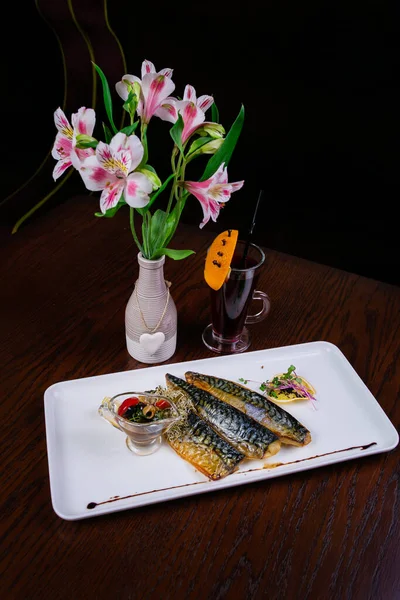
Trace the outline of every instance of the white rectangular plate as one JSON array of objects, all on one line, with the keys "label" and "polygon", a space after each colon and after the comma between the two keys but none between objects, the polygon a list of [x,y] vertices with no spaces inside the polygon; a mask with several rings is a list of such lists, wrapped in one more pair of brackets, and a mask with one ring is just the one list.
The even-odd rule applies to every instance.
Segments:
[{"label": "white rectangular plate", "polygon": [[[54,512],[63,519],[76,520],[177,498],[236,486],[391,450],[398,444],[399,438],[396,430],[376,400],[339,349],[329,342],[312,342],[297,345],[173,364],[61,382],[48,387],[44,396],[46,431],[51,493]],[[219,481],[210,481],[190,464],[179,457],[166,443],[153,455],[141,457],[132,454],[126,447],[124,435],[99,416],[98,409],[103,397],[136,390],[143,391],[164,384],[167,371],[183,378],[185,371],[192,370],[237,381],[241,378],[260,382],[286,370],[293,363],[297,373],[307,379],[316,389],[317,410],[308,400],[282,405],[311,431],[312,442],[305,447],[283,446],[277,455],[260,461],[246,459],[235,473]],[[248,386],[257,389],[257,383],[249,382]]]}]

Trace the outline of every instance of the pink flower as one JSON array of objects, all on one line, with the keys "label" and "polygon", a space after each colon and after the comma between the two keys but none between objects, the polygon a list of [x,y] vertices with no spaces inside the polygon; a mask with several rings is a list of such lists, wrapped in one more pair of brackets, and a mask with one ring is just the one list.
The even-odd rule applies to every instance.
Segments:
[{"label": "pink flower", "polygon": [[123,193],[126,201],[130,206],[143,208],[149,201],[149,195],[153,189],[153,185],[149,178],[139,172],[132,173],[139,165],[143,157],[144,151],[142,144],[138,137],[134,135],[128,136],[119,131],[112,139],[109,145],[99,141],[95,155],[86,159],[80,167],[79,171],[87,188],[92,191],[102,190],[100,201],[100,207],[103,214],[109,209],[117,205]]},{"label": "pink flower", "polygon": [[222,164],[213,176],[202,182],[185,181],[183,185],[188,191],[198,199],[203,209],[204,217],[199,228],[203,228],[210,218],[216,223],[220,210],[229,199],[232,193],[242,188],[244,181],[228,183],[227,168]]},{"label": "pink flower", "polygon": [[93,148],[83,149],[76,149],[76,136],[82,134],[91,136],[95,125],[95,114],[94,110],[81,107],[77,113],[72,114],[72,127],[61,108],[57,109],[54,114],[55,125],[58,131],[52,151],[52,156],[58,161],[53,171],[53,177],[55,181],[73,164],[77,169],[82,161],[94,154]]},{"label": "pink flower", "polygon": [[178,116],[175,105],[176,99],[169,96],[175,90],[175,85],[171,79],[173,71],[167,68],[157,72],[153,63],[146,60],[142,63],[142,79],[132,75],[124,75],[121,81],[116,84],[116,91],[125,102],[128,98],[130,90],[133,89],[133,83],[139,83],[141,87],[141,91],[139,103],[137,109],[138,114],[142,119],[144,123],[148,123],[154,114],[164,120],[175,122]]},{"label": "pink flower", "polygon": [[197,99],[195,90],[191,85],[186,85],[184,93],[184,99],[181,101],[176,101],[176,108],[181,115],[184,123],[184,127],[182,133],[182,144],[205,122],[205,113],[214,101],[212,97],[205,95],[201,96]]}]

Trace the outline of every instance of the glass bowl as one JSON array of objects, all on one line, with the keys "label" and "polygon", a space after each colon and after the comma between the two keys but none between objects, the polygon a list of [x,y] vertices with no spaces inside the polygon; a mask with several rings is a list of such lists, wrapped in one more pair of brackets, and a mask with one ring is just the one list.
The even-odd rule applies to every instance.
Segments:
[{"label": "glass bowl", "polygon": [[[181,418],[175,404],[168,398],[161,395],[143,392],[126,392],[115,395],[111,398],[108,397],[104,398],[98,410],[99,414],[106,420],[121,431],[126,434],[126,444],[129,450],[138,455],[147,455],[152,454],[160,448],[162,441],[162,435],[170,426]],[[141,402],[151,406],[162,400],[166,401],[170,406],[167,414],[164,418],[152,421],[141,423],[133,422],[118,414],[118,410],[122,403],[130,397],[137,397]]]}]

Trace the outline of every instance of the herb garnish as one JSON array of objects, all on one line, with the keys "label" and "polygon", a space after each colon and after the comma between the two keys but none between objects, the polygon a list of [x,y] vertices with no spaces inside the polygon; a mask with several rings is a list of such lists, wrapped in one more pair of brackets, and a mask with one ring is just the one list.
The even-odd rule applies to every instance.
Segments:
[{"label": "herb garnish", "polygon": [[136,423],[146,423],[161,420],[169,417],[169,408],[165,409],[155,408],[154,412],[146,416],[144,409],[148,406],[152,406],[146,404],[140,401],[137,405],[131,406],[126,410],[124,414],[124,418],[131,422]]},{"label": "herb garnish", "polygon": [[249,381],[253,381],[258,384],[259,388],[265,395],[278,400],[283,393],[288,399],[305,398],[315,402],[315,397],[310,392],[310,390],[302,378],[297,375],[295,365],[290,365],[287,371],[281,375],[273,377],[273,380],[266,380],[262,382],[240,378],[238,380],[246,385]]}]

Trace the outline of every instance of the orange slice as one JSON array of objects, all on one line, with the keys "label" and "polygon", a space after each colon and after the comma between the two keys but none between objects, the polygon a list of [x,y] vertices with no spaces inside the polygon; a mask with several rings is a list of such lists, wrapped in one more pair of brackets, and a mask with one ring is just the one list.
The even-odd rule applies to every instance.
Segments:
[{"label": "orange slice", "polygon": [[230,272],[230,266],[234,253],[238,238],[238,230],[230,229],[219,234],[214,240],[209,248],[205,262],[204,275],[205,281],[212,289],[217,290],[221,288]]}]

